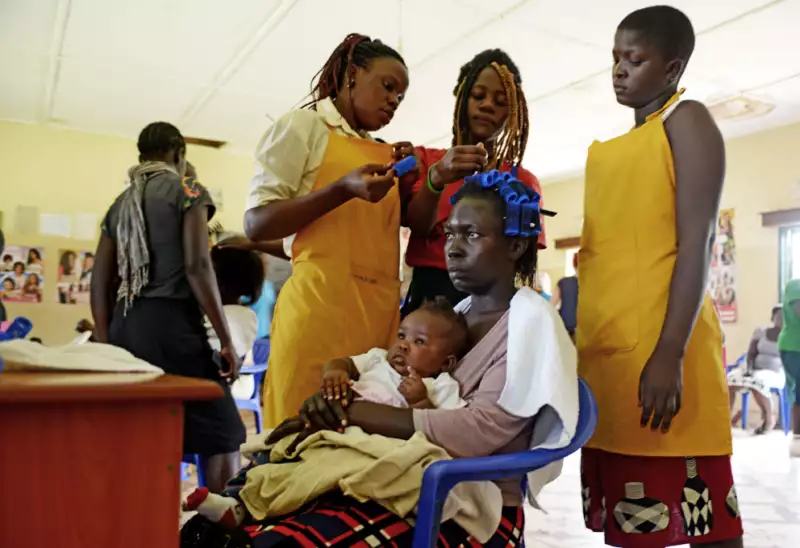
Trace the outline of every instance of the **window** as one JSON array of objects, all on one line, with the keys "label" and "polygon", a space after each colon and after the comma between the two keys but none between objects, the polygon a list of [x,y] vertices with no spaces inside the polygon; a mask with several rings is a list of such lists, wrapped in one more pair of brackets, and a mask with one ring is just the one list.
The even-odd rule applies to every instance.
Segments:
[{"label": "window", "polygon": [[779,234],[779,293],[780,299],[782,302],[784,289],[787,283],[792,280],[800,277],[800,225],[796,226],[781,227]]}]

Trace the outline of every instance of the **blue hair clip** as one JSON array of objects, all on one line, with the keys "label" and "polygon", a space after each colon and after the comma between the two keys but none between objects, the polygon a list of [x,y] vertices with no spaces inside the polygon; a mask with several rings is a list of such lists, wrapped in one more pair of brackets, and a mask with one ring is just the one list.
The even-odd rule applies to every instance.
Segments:
[{"label": "blue hair clip", "polygon": [[506,205],[506,209],[504,235],[518,237],[537,237],[541,232],[541,215],[554,216],[554,212],[540,209],[540,194],[521,182],[516,176],[516,170],[512,170],[512,173],[503,173],[497,170],[493,170],[488,172],[475,174],[466,178],[464,186],[451,198],[451,204],[455,204],[461,196],[464,189],[473,186],[493,190],[502,198]]}]

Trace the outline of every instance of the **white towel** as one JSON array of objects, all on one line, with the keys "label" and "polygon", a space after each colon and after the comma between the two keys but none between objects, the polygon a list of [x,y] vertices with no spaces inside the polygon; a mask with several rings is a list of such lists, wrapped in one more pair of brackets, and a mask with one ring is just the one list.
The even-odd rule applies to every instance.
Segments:
[{"label": "white towel", "polygon": [[[544,298],[531,288],[523,287],[513,297],[510,306],[508,324],[507,368],[506,381],[498,403],[506,412],[519,417],[537,417],[530,445],[530,449],[555,449],[567,446],[575,435],[578,421],[579,409],[577,363],[577,353],[558,313]],[[560,474],[563,463],[560,461],[528,474],[528,499],[534,507],[541,509],[535,498],[544,486],[557,478]],[[466,312],[471,305],[468,297],[455,308],[460,312]]]},{"label": "white towel", "polygon": [[71,344],[61,347],[49,347],[26,340],[15,340],[0,343],[0,358],[5,361],[3,369],[7,371],[84,372],[125,373],[149,373],[155,376],[163,375],[163,370],[137,358],[125,350],[114,346],[89,342],[82,344]]}]

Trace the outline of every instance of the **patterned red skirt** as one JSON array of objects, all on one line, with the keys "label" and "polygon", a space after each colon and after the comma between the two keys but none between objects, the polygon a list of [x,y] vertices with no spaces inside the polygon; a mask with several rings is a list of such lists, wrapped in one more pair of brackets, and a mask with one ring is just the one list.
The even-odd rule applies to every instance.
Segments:
[{"label": "patterned red skirt", "polygon": [[[197,515],[188,522],[181,531],[181,548],[236,548],[313,547],[364,548],[387,547],[400,548],[413,546],[413,523],[390,512],[376,502],[370,501],[361,503],[340,493],[331,493],[293,514],[280,518],[249,525],[239,532],[229,532]],[[438,546],[444,548],[463,546],[468,547],[511,548],[522,546],[524,526],[523,511],[521,507],[505,507],[502,513],[501,524],[492,538],[483,545],[474,540],[460,527],[452,521],[443,523],[440,530]]]},{"label": "patterned red skirt", "polygon": [[674,457],[640,457],[617,454],[595,449],[583,448],[581,469],[583,507],[586,526],[593,531],[604,532],[606,545],[627,548],[651,548],[655,546],[669,546],[712,543],[742,537],[742,524],[729,456],[715,456],[678,458]]}]

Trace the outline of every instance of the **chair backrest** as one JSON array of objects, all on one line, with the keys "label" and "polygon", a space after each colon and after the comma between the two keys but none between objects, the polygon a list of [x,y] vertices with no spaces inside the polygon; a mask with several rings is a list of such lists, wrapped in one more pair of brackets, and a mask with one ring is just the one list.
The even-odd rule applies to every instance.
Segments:
[{"label": "chair backrest", "polygon": [[270,351],[270,340],[267,338],[262,338],[255,341],[253,347],[253,363],[256,365],[264,365],[267,363]]}]

